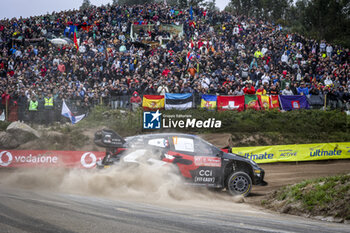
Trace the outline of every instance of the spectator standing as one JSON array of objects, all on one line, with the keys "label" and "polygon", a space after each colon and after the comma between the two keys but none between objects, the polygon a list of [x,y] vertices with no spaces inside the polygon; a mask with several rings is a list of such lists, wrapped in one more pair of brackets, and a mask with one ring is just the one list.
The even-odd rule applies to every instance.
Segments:
[{"label": "spectator standing", "polygon": [[18,107],[18,120],[23,122],[24,121],[26,120],[26,116],[25,118],[27,107],[28,101],[24,91],[20,91],[20,94],[17,99]]},{"label": "spectator standing", "polygon": [[294,95],[292,91],[291,92],[290,88],[288,84],[285,89],[282,90],[282,95]]},{"label": "spectator standing", "polygon": [[37,99],[38,103],[38,113],[36,114],[37,116],[37,122],[40,124],[42,124],[46,121],[44,120],[46,116],[45,115],[45,100],[41,91],[39,91],[39,94]]},{"label": "spectator standing", "polygon": [[305,95],[305,96],[309,95],[309,88],[307,87],[306,86],[304,82],[302,82],[300,86],[300,87],[297,88],[297,94],[300,95]]},{"label": "spectator standing", "polygon": [[34,96],[30,99],[29,104],[29,109],[28,107],[29,113],[29,121],[32,123],[37,123],[38,106],[39,103],[38,102],[36,96],[32,95]]},{"label": "spectator standing", "polygon": [[135,91],[134,90],[133,95],[130,100],[131,105],[131,109],[132,111],[136,111],[141,105],[141,103],[142,101],[140,96],[139,96],[137,91]]},{"label": "spectator standing", "polygon": [[259,89],[256,90],[256,94],[259,95],[266,95],[267,91],[266,93],[266,90],[265,90],[263,85],[260,85]]},{"label": "spectator standing", "polygon": [[169,89],[166,84],[166,81],[163,81],[161,85],[158,87],[157,92],[159,95],[166,95],[164,94],[169,92]]},{"label": "spectator standing", "polygon": [[271,88],[270,88],[268,93],[270,94],[268,95],[279,95],[279,91],[275,85],[272,85]]},{"label": "spectator standing", "polygon": [[243,90],[244,94],[255,94],[255,92],[256,92],[254,87],[253,86],[251,82],[248,82]]},{"label": "spectator standing", "polygon": [[44,113],[45,111],[44,118],[45,116],[44,121],[46,125],[47,125],[52,123],[54,118],[54,99],[51,92],[49,90],[44,98]]}]

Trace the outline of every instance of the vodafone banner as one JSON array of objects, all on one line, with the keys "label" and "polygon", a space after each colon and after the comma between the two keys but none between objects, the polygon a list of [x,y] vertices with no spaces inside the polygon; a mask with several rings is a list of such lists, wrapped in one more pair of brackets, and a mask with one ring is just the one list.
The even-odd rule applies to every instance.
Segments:
[{"label": "vodafone banner", "polygon": [[90,151],[58,151],[36,150],[0,150],[0,168],[3,167],[49,167],[88,168],[92,168],[96,166],[96,162],[103,159],[105,152]]}]

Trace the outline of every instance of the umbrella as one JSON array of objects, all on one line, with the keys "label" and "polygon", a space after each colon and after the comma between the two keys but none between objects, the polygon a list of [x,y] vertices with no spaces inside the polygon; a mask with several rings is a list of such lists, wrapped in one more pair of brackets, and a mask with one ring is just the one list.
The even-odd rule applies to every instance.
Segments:
[{"label": "umbrella", "polygon": [[70,43],[67,41],[67,40],[59,38],[55,38],[55,39],[50,40],[51,43],[57,45],[65,45]]}]

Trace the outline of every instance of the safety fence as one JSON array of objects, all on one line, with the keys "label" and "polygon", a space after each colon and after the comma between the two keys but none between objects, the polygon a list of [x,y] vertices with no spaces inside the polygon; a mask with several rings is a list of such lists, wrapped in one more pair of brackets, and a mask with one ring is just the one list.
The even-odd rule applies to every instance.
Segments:
[{"label": "safety fence", "polygon": [[[306,144],[290,145],[265,146],[253,147],[242,147],[232,148],[228,151],[253,160],[257,163],[294,162],[303,161],[333,160],[334,159],[350,159],[350,142],[343,142],[339,143]],[[88,169],[96,167],[96,163],[102,160],[105,155],[105,152],[93,151],[62,151],[40,150],[0,150],[0,167],[13,168],[20,168],[43,167],[43,168],[52,167],[79,168]]]},{"label": "safety fence", "polygon": [[[226,96],[204,95],[197,95],[195,94],[190,96],[191,102],[188,108],[200,108],[212,110],[241,110],[252,108],[261,110],[274,108],[283,109],[279,96],[244,95],[239,101],[239,96]],[[0,121],[6,120],[11,122],[19,120],[27,122],[31,122],[41,124],[46,124],[54,122],[63,122],[70,121],[61,116],[62,104],[62,99],[55,99],[53,109],[44,109],[43,106],[34,112],[29,110],[28,104],[22,105],[12,100],[9,101],[5,104],[0,104]],[[91,109],[98,105],[102,105],[112,109],[135,110],[143,106],[146,109],[157,109],[157,100],[155,96],[161,97],[161,95],[140,95],[141,102],[130,102],[132,96],[126,95],[124,96],[109,96],[93,99],[86,103],[81,99],[68,99],[66,102],[73,115],[88,114]],[[289,109],[305,108],[310,109],[346,109],[350,108],[350,103],[343,103],[340,101],[329,100],[325,95],[310,95],[308,96],[290,96],[289,105]],[[166,103],[163,96],[163,103],[159,106],[164,109]],[[303,104],[299,99],[304,98],[307,103]],[[236,109],[236,105],[240,102],[240,107]],[[214,101],[210,96],[216,97]],[[181,103],[184,100],[179,99]],[[251,99],[247,100],[247,96]],[[225,101],[225,106],[222,105]],[[176,104],[174,108],[176,109]]]},{"label": "safety fence", "polygon": [[290,162],[305,161],[327,160],[336,159],[350,159],[350,142],[341,142],[339,143],[333,143],[311,144],[282,145],[270,146],[246,147],[237,147],[229,149],[231,152],[250,159],[258,163]]}]

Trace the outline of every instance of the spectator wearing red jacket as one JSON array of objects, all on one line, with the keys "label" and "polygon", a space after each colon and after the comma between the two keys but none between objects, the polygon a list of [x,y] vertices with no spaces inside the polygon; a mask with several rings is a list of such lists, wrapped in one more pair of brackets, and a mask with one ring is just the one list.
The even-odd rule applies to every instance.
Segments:
[{"label": "spectator wearing red jacket", "polygon": [[244,94],[255,94],[255,92],[256,92],[254,87],[253,87],[251,82],[248,82],[243,90]]},{"label": "spectator wearing red jacket", "polygon": [[131,96],[130,100],[132,111],[136,111],[138,107],[139,108],[140,106],[142,101],[140,96],[139,95],[137,91],[134,91],[132,97]]},{"label": "spectator wearing red jacket", "polygon": [[1,103],[0,108],[1,110],[5,110],[6,106],[6,102],[8,106],[9,104],[9,100],[10,102],[11,97],[8,93],[8,90],[6,90],[1,96]]}]

